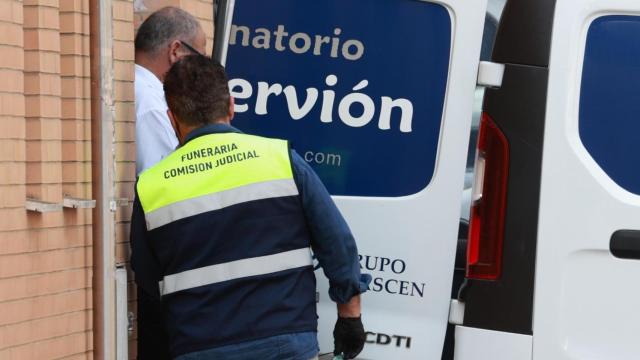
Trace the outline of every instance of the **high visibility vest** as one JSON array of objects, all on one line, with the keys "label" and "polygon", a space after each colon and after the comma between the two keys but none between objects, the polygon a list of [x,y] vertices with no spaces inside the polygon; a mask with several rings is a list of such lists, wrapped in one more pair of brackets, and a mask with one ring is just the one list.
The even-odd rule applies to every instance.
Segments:
[{"label": "high visibility vest", "polygon": [[137,184],[138,196],[145,214],[150,247],[163,269],[163,280],[158,284],[167,315],[166,320],[171,339],[172,356],[176,356],[219,346],[288,333],[316,330],[315,285],[310,249],[310,238],[293,173],[289,147],[286,141],[235,133],[218,133],[198,137],[190,141],[153,167],[142,173]]}]

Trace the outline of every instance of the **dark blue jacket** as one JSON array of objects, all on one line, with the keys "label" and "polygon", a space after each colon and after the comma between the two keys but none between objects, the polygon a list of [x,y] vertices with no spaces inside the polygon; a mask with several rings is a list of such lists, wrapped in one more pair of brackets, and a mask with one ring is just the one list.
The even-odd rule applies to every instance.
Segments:
[{"label": "dark blue jacket", "polygon": [[[330,282],[330,296],[334,301],[345,303],[353,296],[366,290],[369,278],[360,274],[357,251],[352,235],[326,190],[310,167],[297,154],[292,153],[294,176],[300,197],[289,197],[266,201],[260,201],[187,218],[151,231],[146,230],[143,211],[136,197],[132,222],[132,266],[136,272],[136,282],[150,294],[158,296],[158,283],[165,274],[178,271],[171,262],[175,251],[183,252],[181,259],[188,259],[178,266],[185,268],[197,268],[204,263],[219,263],[263,254],[311,245]],[[315,331],[317,327],[315,309],[315,279],[310,267],[251,278],[245,278],[196,288],[167,295],[162,298],[171,339],[173,356],[230,344],[266,338],[279,334]],[[191,134],[187,141],[206,134],[238,131],[231,127],[217,124],[204,127]],[[238,223],[239,219],[247,219],[245,223]],[[253,229],[261,229],[258,235]]]}]

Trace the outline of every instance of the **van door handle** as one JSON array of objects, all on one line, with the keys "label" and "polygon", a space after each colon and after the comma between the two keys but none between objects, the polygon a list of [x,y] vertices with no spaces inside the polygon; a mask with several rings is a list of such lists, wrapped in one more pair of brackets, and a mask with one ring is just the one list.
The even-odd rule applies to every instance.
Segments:
[{"label": "van door handle", "polygon": [[619,230],[612,235],[610,243],[610,252],[616,257],[626,259],[633,259],[640,260],[640,231],[636,230]]}]

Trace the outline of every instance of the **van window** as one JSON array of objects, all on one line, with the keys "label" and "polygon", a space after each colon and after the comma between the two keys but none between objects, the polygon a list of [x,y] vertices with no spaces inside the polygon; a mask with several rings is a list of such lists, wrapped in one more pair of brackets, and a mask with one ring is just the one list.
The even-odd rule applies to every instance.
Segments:
[{"label": "van window", "polygon": [[597,19],[590,26],[587,37],[581,87],[579,122],[579,131],[582,142],[592,157],[614,182],[626,190],[640,195],[640,20],[640,16],[605,16]]},{"label": "van window", "polygon": [[[237,1],[229,42],[227,70],[230,76],[230,89],[236,100],[236,126],[245,132],[288,139],[301,157],[314,168],[332,195],[379,197],[397,197],[415,194],[426,188],[435,174],[449,69],[452,35],[452,16],[444,5],[417,1],[381,2],[370,12],[367,0],[341,2],[340,8],[328,7],[325,2],[307,2],[301,7],[294,1],[269,2],[269,13],[255,11],[255,1]],[[403,20],[392,26],[370,26],[388,23],[389,14]]]}]

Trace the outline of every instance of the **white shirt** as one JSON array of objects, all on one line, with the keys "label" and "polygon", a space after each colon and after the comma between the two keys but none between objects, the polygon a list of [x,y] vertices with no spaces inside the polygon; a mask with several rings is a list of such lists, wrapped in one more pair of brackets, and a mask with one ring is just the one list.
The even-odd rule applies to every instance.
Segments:
[{"label": "white shirt", "polygon": [[178,140],[167,114],[167,108],[162,82],[151,72],[145,68],[135,64],[135,99],[136,121],[136,144],[137,152],[136,171],[138,175],[144,170],[154,165],[167,155],[175,150],[178,145]]}]

